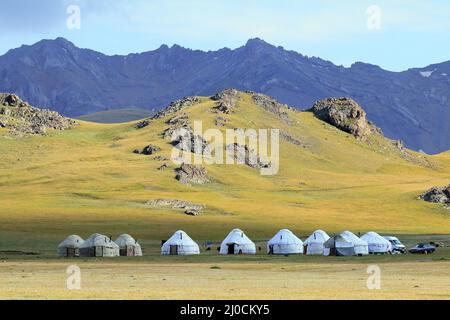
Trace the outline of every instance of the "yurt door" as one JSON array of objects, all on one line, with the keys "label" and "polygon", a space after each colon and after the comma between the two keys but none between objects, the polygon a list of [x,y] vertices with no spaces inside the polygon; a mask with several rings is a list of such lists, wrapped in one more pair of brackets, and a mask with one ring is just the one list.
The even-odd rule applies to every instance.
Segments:
[{"label": "yurt door", "polygon": [[274,254],[274,250],[273,245],[270,245],[269,248],[269,254],[272,255]]},{"label": "yurt door", "polygon": [[135,256],[135,252],[134,248],[135,250],[134,246],[127,246],[126,253],[127,256]]},{"label": "yurt door", "polygon": [[234,254],[235,252],[235,245],[233,244],[228,244],[228,254]]},{"label": "yurt door", "polygon": [[94,256],[98,257],[102,257],[103,255],[103,247],[101,246],[96,246],[95,248],[94,246],[95,253],[94,251]]},{"label": "yurt door", "polygon": [[171,245],[170,248],[170,255],[178,255],[178,246],[176,245]]},{"label": "yurt door", "polygon": [[73,248],[67,248],[67,257],[75,257],[75,250],[77,249]]}]

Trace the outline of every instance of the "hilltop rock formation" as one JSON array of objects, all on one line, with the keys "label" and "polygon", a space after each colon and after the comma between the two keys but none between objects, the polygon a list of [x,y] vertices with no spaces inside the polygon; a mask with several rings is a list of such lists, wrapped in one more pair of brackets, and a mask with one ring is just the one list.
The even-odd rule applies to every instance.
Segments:
[{"label": "hilltop rock formation", "polygon": [[365,139],[372,133],[373,129],[372,125],[367,121],[365,112],[355,101],[350,98],[329,98],[317,101],[314,105],[311,110],[316,117],[334,126],[343,131],[351,134],[357,138],[361,139]]},{"label": "hilltop rock formation", "polygon": [[62,116],[56,112],[45,109],[41,109],[33,107],[16,95],[7,93],[0,93],[0,127],[10,128],[11,132],[19,135],[30,134],[45,134],[47,129],[65,130],[71,128],[76,122]]},{"label": "hilltop rock formation", "polygon": [[190,96],[192,97],[186,97],[172,102],[165,108],[156,113],[151,119],[157,119],[162,118],[168,115],[175,113],[184,109],[192,106],[200,102],[200,99],[197,97]]},{"label": "hilltop rock formation", "polygon": [[282,104],[273,98],[263,94],[258,93],[248,92],[253,94],[252,98],[255,104],[256,104],[265,110],[274,114],[284,122],[288,124],[292,124],[292,120],[290,118],[288,114],[285,110],[290,109],[286,104]]},{"label": "hilltop rock formation", "polygon": [[207,169],[202,166],[198,165],[185,164],[183,163],[180,168],[176,169],[177,173],[176,179],[183,184],[192,184],[190,183],[199,184],[204,184],[210,182],[210,180],[207,174]]},{"label": "hilltop rock formation", "polygon": [[218,101],[215,107],[214,106],[214,110],[225,114],[229,114],[232,113],[237,101],[242,99],[239,92],[235,89],[227,89],[217,93],[210,98],[213,100]]},{"label": "hilltop rock formation", "polygon": [[429,202],[446,204],[446,208],[450,208],[450,185],[443,187],[433,187],[422,194],[419,198],[425,201]]}]

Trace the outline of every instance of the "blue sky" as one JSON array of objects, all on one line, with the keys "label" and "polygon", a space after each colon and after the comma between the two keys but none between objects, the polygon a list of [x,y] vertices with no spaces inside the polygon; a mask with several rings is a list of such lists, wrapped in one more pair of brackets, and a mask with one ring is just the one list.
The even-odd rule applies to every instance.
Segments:
[{"label": "blue sky", "polygon": [[[340,1],[322,0],[309,1],[295,0],[144,0],[2,0],[2,9],[0,13],[0,54],[23,44],[31,44],[45,38],[65,37],[79,46],[93,49],[108,54],[124,54],[156,49],[162,44],[178,44],[192,49],[213,50],[224,47],[235,48],[241,46],[250,38],[259,37],[273,44],[311,56],[317,56],[347,66],[356,61],[362,61],[379,65],[388,70],[398,71],[413,67],[421,67],[429,64],[450,60],[450,1],[446,0],[344,0]],[[69,5],[79,5],[81,16],[81,29],[71,29],[67,28],[67,9]],[[381,28],[368,28],[368,19]],[[380,11],[367,11],[370,6]]]}]

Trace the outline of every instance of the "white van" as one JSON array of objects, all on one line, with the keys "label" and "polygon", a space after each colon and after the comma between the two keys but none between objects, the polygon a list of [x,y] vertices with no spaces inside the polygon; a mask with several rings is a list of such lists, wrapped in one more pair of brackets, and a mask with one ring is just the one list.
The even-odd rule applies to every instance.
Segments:
[{"label": "white van", "polygon": [[406,248],[400,241],[397,237],[391,236],[384,236],[385,239],[389,241],[392,245],[392,253],[404,253],[406,252]]}]

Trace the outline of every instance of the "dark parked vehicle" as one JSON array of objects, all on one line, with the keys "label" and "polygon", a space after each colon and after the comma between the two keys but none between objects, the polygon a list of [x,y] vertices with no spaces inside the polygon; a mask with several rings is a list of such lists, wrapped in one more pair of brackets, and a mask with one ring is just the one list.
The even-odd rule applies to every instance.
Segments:
[{"label": "dark parked vehicle", "polygon": [[437,248],[433,245],[425,243],[420,243],[410,249],[409,252],[413,254],[424,254],[433,253],[436,249]]}]

